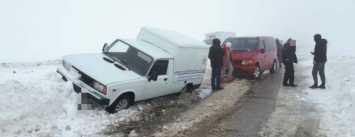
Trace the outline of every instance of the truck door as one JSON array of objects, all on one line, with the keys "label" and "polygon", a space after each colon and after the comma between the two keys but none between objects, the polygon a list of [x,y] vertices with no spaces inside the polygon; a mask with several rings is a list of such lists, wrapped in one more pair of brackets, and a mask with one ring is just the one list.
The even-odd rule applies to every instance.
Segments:
[{"label": "truck door", "polygon": [[169,82],[171,78],[168,74],[169,60],[157,60],[153,65],[148,75],[155,71],[158,73],[158,77],[156,81],[151,80],[150,82],[148,79],[147,79],[143,93],[142,98],[145,99],[152,98],[169,94],[166,90],[169,84]]}]

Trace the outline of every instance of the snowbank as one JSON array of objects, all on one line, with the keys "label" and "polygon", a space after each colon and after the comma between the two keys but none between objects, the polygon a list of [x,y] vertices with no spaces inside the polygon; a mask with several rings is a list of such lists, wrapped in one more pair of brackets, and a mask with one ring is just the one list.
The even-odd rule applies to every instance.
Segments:
[{"label": "snowbank", "polygon": [[32,63],[28,64],[7,64],[0,67],[0,105],[0,136],[70,136],[93,135],[103,135],[102,130],[103,132],[107,125],[120,123],[130,120],[139,120],[137,115],[141,112],[134,108],[133,108],[114,114],[109,114],[102,110],[88,111],[77,111],[77,105],[78,95],[73,92],[71,83],[62,81],[61,77],[56,73],[57,63]]}]

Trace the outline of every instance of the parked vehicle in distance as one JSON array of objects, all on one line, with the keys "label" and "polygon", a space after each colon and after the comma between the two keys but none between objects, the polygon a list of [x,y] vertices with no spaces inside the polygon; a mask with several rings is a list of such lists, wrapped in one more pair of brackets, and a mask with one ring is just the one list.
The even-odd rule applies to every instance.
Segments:
[{"label": "parked vehicle in distance", "polygon": [[134,102],[158,97],[170,94],[183,93],[200,87],[206,68],[209,46],[180,33],[170,30],[143,27],[138,35],[137,39],[118,39],[109,45],[105,43],[101,53],[93,53],[64,56],[62,60],[62,66],[56,71],[62,75],[63,80],[70,80],[73,84],[74,90],[78,93],[83,92],[88,93],[88,97],[90,101],[105,106],[108,112],[113,113],[130,107]]},{"label": "parked vehicle in distance", "polygon": [[223,44],[226,44],[227,42],[231,42],[233,51],[232,56],[232,62],[234,70],[234,73],[241,74],[246,74],[251,76],[254,78],[260,78],[264,71],[270,70],[270,73],[274,73],[277,68],[277,51],[275,39],[273,37],[265,36],[257,36],[253,37],[234,37],[226,39]]},{"label": "parked vehicle in distance", "polygon": [[216,38],[217,38],[222,42],[226,40],[226,39],[230,37],[234,37],[237,35],[233,32],[229,32],[220,31],[216,32],[208,33],[205,34],[205,38],[204,43],[208,45],[212,45],[212,40]]}]

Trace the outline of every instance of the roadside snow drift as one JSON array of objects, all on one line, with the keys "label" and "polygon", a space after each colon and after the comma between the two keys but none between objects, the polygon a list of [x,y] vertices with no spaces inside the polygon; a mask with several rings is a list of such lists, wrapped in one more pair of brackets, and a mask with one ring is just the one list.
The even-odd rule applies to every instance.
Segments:
[{"label": "roadside snow drift", "polygon": [[116,114],[109,114],[102,110],[88,111],[77,111],[77,105],[78,95],[73,91],[71,82],[65,83],[56,72],[59,62],[16,64],[2,64],[0,67],[0,105],[0,136],[70,136],[102,134],[107,125],[123,122],[129,119],[137,120],[136,115],[140,112],[133,108],[127,110],[121,111]]}]

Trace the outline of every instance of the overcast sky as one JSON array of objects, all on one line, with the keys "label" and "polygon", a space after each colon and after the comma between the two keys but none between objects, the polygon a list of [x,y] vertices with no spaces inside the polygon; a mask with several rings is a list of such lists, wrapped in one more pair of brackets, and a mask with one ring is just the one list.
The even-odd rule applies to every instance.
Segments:
[{"label": "overcast sky", "polygon": [[234,32],[239,36],[267,35],[279,38],[285,41],[289,37],[297,40],[297,46],[314,46],[313,35],[318,32],[328,39],[330,46],[355,48],[349,41],[355,36],[355,0],[349,0],[235,0],[178,0],[174,1],[166,0],[131,0],[127,1],[113,0],[0,0],[0,7],[0,62],[15,62],[38,61],[53,59],[60,59],[63,55],[92,52],[99,52],[105,42],[111,43],[115,38],[135,38],[142,26],[165,28],[175,30],[202,41],[206,33],[217,31],[229,31]]}]

